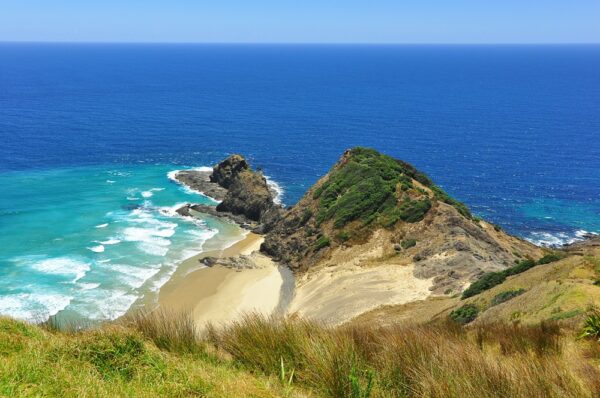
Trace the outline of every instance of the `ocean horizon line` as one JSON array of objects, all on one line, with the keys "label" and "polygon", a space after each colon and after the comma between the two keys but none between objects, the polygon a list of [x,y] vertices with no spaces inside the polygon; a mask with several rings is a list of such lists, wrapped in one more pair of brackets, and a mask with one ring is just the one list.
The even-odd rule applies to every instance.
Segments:
[{"label": "ocean horizon line", "polygon": [[236,46],[375,46],[405,47],[422,46],[459,47],[501,47],[505,46],[518,47],[541,46],[600,46],[600,41],[596,42],[491,42],[421,42],[299,42],[291,41],[273,42],[217,41],[108,41],[98,40],[82,41],[60,40],[0,40],[0,44],[52,44],[56,45],[71,44],[75,44],[104,45],[108,44],[121,45],[190,45],[225,46],[229,45]]}]

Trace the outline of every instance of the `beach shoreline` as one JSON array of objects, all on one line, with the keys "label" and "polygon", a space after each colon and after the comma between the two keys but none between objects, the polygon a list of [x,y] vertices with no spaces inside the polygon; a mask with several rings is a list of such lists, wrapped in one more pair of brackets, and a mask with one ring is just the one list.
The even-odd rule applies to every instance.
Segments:
[{"label": "beach shoreline", "polygon": [[[169,281],[162,286],[158,295],[158,308],[176,311],[190,311],[200,331],[209,323],[217,325],[229,323],[238,319],[242,314],[253,312],[270,315],[280,308],[280,299],[286,273],[268,257],[258,252],[264,237],[248,231],[244,238],[225,248],[206,251],[183,261]],[[255,265],[251,268],[242,270],[218,264],[210,267],[202,264],[200,260],[208,257],[222,259],[246,255]]]}]

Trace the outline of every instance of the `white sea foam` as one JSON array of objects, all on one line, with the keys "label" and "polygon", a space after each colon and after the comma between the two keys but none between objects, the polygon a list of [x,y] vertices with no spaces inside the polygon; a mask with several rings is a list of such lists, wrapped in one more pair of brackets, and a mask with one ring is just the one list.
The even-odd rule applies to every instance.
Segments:
[{"label": "white sea foam", "polygon": [[34,322],[39,322],[44,321],[69,305],[73,297],[68,295],[44,293],[45,294],[35,293],[20,293],[0,296],[0,314],[7,315],[19,319]]},{"label": "white sea foam", "polygon": [[[176,176],[181,170],[174,170],[167,173],[167,177],[174,182],[180,185],[181,191],[182,189],[185,193],[192,194],[199,194],[211,200],[216,203],[222,202],[207,195],[203,192],[193,189],[177,180]],[[206,166],[202,166],[198,167],[192,168],[188,170],[193,170],[207,172],[212,172],[213,168]]]},{"label": "white sea foam", "polygon": [[91,252],[101,253],[105,251],[105,247],[102,244],[91,247],[88,247],[88,250],[93,251]]},{"label": "white sea foam", "polygon": [[284,189],[275,181],[269,177],[265,176],[266,181],[269,189],[273,195],[273,200],[275,204],[281,205],[284,193]]},{"label": "white sea foam", "polygon": [[563,232],[556,233],[540,232],[533,232],[525,239],[537,245],[551,247],[559,247],[581,241],[590,236],[597,236],[597,233],[584,230],[578,230],[571,234]]},{"label": "white sea foam", "polygon": [[147,198],[149,198],[153,196],[154,194],[154,192],[158,192],[164,190],[164,188],[153,188],[146,191],[141,192],[142,197]]},{"label": "white sea foam", "polygon": [[100,283],[79,283],[79,287],[83,290],[91,290],[99,287],[100,285]]},{"label": "white sea foam", "polygon": [[116,277],[123,283],[131,288],[136,289],[140,288],[146,281],[155,275],[160,271],[160,268],[146,268],[138,267],[122,264],[113,264],[109,267],[112,272],[117,272]]},{"label": "white sea foam", "polygon": [[159,212],[164,215],[170,217],[181,217],[179,213],[176,211],[187,204],[185,202],[181,202],[176,204],[172,206],[164,206],[159,208]]},{"label": "white sea foam", "polygon": [[105,181],[109,184],[113,184],[116,182],[113,180],[107,180]]},{"label": "white sea foam", "polygon": [[75,282],[83,277],[90,269],[90,265],[82,261],[67,257],[59,257],[55,258],[43,259],[31,263],[30,267],[35,270],[42,273],[48,274],[70,276],[74,276],[73,282]]},{"label": "white sea foam", "polygon": [[176,178],[177,173],[178,173],[182,170],[173,170],[167,173],[168,180],[169,179],[177,183],[179,183],[179,182]]},{"label": "white sea foam", "polygon": [[127,291],[123,290],[109,290],[100,288],[96,288],[85,292],[73,309],[84,315],[88,318],[94,320],[113,320],[126,313],[133,303],[137,300],[138,296]]},{"label": "white sea foam", "polygon": [[95,228],[105,228],[110,224],[106,223],[103,223],[105,224],[100,224],[95,226]]}]

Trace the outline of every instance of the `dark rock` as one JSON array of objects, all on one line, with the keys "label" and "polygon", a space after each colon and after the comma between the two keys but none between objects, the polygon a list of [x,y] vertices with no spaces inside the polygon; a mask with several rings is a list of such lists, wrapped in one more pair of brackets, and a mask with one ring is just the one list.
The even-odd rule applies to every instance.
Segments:
[{"label": "dark rock", "polygon": [[204,213],[218,217],[224,217],[247,228],[259,233],[266,233],[277,223],[283,212],[283,207],[274,203],[273,195],[262,173],[253,171],[245,159],[239,155],[232,155],[214,167],[212,173],[196,170],[180,171],[175,177],[178,181],[215,199],[222,200],[217,206],[213,206],[197,204],[184,206],[176,211],[182,216],[193,216],[190,210]]},{"label": "dark rock", "polygon": [[230,156],[213,168],[213,172],[210,176],[210,181],[219,185],[224,188],[229,189],[232,184],[236,179],[240,172],[250,169],[246,160],[240,155],[235,154]]}]

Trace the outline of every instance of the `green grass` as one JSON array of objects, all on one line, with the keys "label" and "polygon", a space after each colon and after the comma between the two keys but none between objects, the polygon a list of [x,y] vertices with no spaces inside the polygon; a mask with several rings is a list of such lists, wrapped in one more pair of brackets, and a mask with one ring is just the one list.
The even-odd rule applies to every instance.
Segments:
[{"label": "green grass", "polygon": [[[92,397],[294,397],[368,398],[373,397],[516,397],[591,397],[600,394],[600,373],[579,346],[571,332],[553,324],[526,326],[514,324],[493,324],[462,327],[455,323],[436,323],[420,326],[396,326],[383,328],[351,325],[335,328],[300,319],[274,319],[251,315],[225,327],[210,327],[205,336],[188,337],[195,328],[182,313],[159,312],[139,314],[122,322],[104,325],[88,331],[69,332],[49,331],[43,328],[4,318],[0,320],[0,396]],[[568,338],[576,344],[566,344]]]},{"label": "green grass", "polygon": [[[464,205],[451,198],[442,190],[433,184],[429,178],[409,164],[382,154],[372,149],[353,148],[345,164],[331,172],[328,179],[313,193],[313,198],[319,201],[316,219],[318,224],[332,220],[335,228],[340,229],[355,220],[361,220],[364,225],[380,225],[386,227],[392,227],[400,220],[411,223],[421,221],[433,205],[426,194],[412,183],[413,179],[431,189],[436,199],[455,206],[462,214],[470,217],[470,214]],[[413,199],[398,193],[412,190],[421,196],[421,199]]]},{"label": "green grass", "polygon": [[583,310],[579,309],[572,309],[574,310],[566,311],[561,311],[554,314],[550,316],[550,320],[556,321],[561,320],[572,318],[581,314]]},{"label": "green grass", "polygon": [[[127,326],[115,325],[105,325],[92,330],[75,332],[48,331],[44,327],[32,325],[6,318],[0,318],[0,396],[7,397],[164,397],[239,397],[247,396],[266,397],[284,396],[279,384],[266,377],[254,376],[242,370],[233,362],[209,356],[204,351],[205,343],[197,341],[198,347],[185,353],[160,349],[133,324]],[[165,339],[178,339],[178,333],[161,336]],[[164,347],[181,346],[181,342],[169,342]],[[171,317],[162,318],[162,324],[171,323]]]}]

